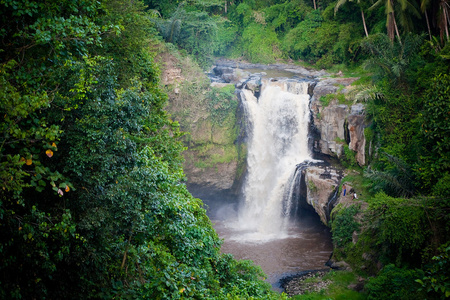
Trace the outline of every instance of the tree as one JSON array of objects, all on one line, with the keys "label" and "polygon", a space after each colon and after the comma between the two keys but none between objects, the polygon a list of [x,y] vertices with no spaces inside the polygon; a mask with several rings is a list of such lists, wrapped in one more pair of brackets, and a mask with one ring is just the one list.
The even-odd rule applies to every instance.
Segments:
[{"label": "tree", "polygon": [[[54,163],[58,152],[63,150],[59,143],[62,136],[60,124],[51,122],[52,116],[73,108],[68,106],[60,107],[53,107],[54,99],[59,97],[61,88],[65,87],[64,82],[60,82],[58,76],[88,51],[88,47],[99,42],[101,34],[108,30],[109,26],[102,28],[93,21],[101,12],[98,1],[67,1],[39,2],[29,1],[4,1],[0,4],[2,25],[0,34],[3,42],[1,52],[0,69],[1,99],[0,112],[3,117],[0,122],[1,141],[0,152],[0,178],[2,185],[0,192],[0,238],[2,246],[0,250],[0,279],[1,283],[0,294],[2,298],[45,298],[51,293],[48,289],[53,279],[61,275],[59,267],[68,256],[71,250],[80,246],[81,240],[76,231],[76,224],[70,211],[65,206],[65,199],[61,196],[76,189],[64,173],[62,165]],[[71,86],[73,98],[82,97],[83,92],[83,81],[77,81]],[[54,298],[62,298],[56,294]],[[59,287],[64,290],[64,284]]]},{"label": "tree", "polygon": [[393,41],[395,35],[397,35],[398,40],[401,44],[401,39],[396,21],[395,12],[397,12],[400,16],[401,23],[406,30],[411,30],[411,24],[409,16],[406,12],[407,11],[414,15],[420,17],[420,16],[417,10],[411,3],[406,0],[399,0],[398,2],[394,2],[394,0],[378,0],[368,9],[373,9],[384,3],[385,8],[387,33],[391,41]]},{"label": "tree", "polygon": [[[357,0],[356,4],[360,7],[362,22],[363,20],[363,25],[366,37],[368,37],[368,32],[365,20],[364,12],[362,7],[361,2],[360,0]],[[347,0],[340,0],[336,3],[335,8],[335,14],[336,14],[340,6],[341,6],[347,2]],[[352,1],[354,0],[349,0]]]},{"label": "tree", "polygon": [[444,39],[444,32],[448,42],[450,40],[449,31],[448,27],[450,23],[449,10],[450,12],[449,5],[449,4],[447,0],[441,0],[439,1],[438,22],[438,26],[440,30],[441,43]]},{"label": "tree", "polygon": [[420,5],[420,6],[422,13],[424,13],[426,20],[427,27],[430,40],[431,41],[432,39],[430,25],[427,12],[427,9],[430,4],[430,0],[421,0]]},{"label": "tree", "polygon": [[205,7],[216,6],[216,3],[200,2],[197,4],[203,8],[198,10],[195,6],[188,6],[184,3],[180,4],[170,18],[165,20],[161,19],[154,19],[159,31],[164,38],[166,42],[174,44],[187,51],[196,58],[201,65],[205,67],[211,63],[213,54],[218,48],[218,24],[223,21],[221,17],[216,16],[212,16],[205,11]]}]

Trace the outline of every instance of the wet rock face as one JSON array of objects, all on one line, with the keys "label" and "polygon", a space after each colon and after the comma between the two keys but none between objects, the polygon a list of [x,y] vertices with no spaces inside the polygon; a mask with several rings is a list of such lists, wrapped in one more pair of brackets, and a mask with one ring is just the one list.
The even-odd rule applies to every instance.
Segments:
[{"label": "wet rock face", "polygon": [[350,149],[356,152],[356,159],[359,165],[365,165],[365,146],[366,140],[364,135],[365,121],[365,115],[356,115],[352,114],[347,117],[348,124],[347,126],[350,140],[349,147]]},{"label": "wet rock face", "polygon": [[[186,165],[186,169],[189,173],[188,182],[188,186],[195,186],[202,187],[206,191],[218,192],[219,191],[226,191],[231,192],[235,178],[236,170],[237,166],[237,162],[234,162],[217,164],[213,167],[204,168],[200,168],[195,166],[195,162],[188,159]],[[199,197],[199,195],[195,195],[193,196]]]},{"label": "wet rock face", "polygon": [[319,216],[322,222],[326,225],[328,224],[329,216],[333,203],[333,196],[337,191],[342,176],[334,169],[331,169],[327,167],[317,166],[311,166],[306,168],[305,173],[305,182],[307,189],[307,202],[316,212]]},{"label": "wet rock face", "polygon": [[320,140],[316,144],[320,153],[328,155],[340,157],[343,153],[343,142],[345,139],[345,122],[349,112],[347,105],[339,105],[335,102],[330,105],[321,109],[320,118],[319,120],[316,116],[317,121],[315,121],[316,125],[320,132]]}]

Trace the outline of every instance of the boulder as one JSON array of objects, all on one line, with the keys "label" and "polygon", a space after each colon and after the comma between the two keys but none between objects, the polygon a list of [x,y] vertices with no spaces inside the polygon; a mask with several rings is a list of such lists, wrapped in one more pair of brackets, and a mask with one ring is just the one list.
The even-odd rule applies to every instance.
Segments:
[{"label": "boulder", "polygon": [[341,177],[339,173],[335,169],[331,169],[327,167],[317,166],[310,166],[305,169],[305,182],[307,189],[307,196],[306,201],[316,212],[319,216],[322,222],[326,225],[328,224],[329,216],[333,204],[330,202],[335,194],[339,185]]},{"label": "boulder", "polygon": [[356,152],[356,159],[359,165],[365,165],[365,138],[364,134],[365,122],[365,118],[364,105],[359,103],[354,105],[339,104],[336,100],[332,100],[326,107],[321,103],[320,98],[328,94],[336,94],[341,86],[339,93],[345,93],[351,88],[350,84],[356,79],[353,78],[333,78],[322,80],[318,82],[313,91],[313,97],[311,103],[311,109],[313,113],[313,125],[315,133],[313,148],[314,152],[337,157],[340,158],[343,154],[343,145],[348,142],[350,149]]},{"label": "boulder", "polygon": [[243,69],[233,67],[225,66],[216,66],[213,70],[214,75],[217,76],[221,77],[226,83],[236,83],[240,81],[241,79],[246,78],[250,76],[250,72],[242,70]]},{"label": "boulder", "polygon": [[333,101],[330,105],[322,109],[320,121],[317,126],[320,132],[320,139],[318,145],[319,149],[322,154],[330,155],[340,157],[343,153],[343,143],[345,140],[345,124],[346,118],[349,114],[349,110],[347,105],[340,105]]}]

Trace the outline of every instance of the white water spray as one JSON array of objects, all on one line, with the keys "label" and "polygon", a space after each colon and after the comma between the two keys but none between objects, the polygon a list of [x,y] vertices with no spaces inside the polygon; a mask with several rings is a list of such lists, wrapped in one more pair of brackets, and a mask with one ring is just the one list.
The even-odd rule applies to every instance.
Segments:
[{"label": "white water spray", "polygon": [[245,239],[259,241],[280,238],[284,236],[286,212],[283,212],[283,195],[286,189],[290,189],[290,185],[297,164],[311,159],[308,147],[308,127],[310,116],[309,106],[308,83],[289,81],[272,82],[264,79],[260,96],[258,100],[250,90],[243,90],[242,98],[250,126],[247,163],[248,167],[248,173],[244,189],[244,203],[239,215],[239,227],[247,232]]}]

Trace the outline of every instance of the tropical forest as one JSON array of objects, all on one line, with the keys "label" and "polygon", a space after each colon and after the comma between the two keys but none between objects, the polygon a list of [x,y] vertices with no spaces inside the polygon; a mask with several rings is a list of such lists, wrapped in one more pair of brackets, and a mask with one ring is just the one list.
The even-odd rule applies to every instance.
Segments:
[{"label": "tropical forest", "polygon": [[450,299],[450,0],[0,0],[0,299],[424,299]]}]

